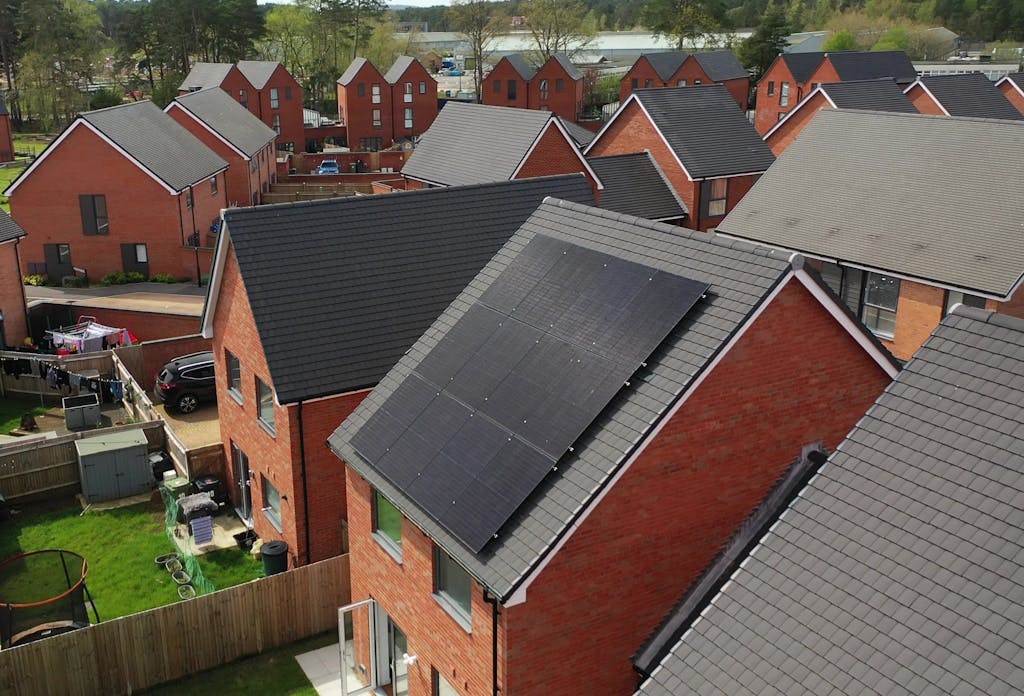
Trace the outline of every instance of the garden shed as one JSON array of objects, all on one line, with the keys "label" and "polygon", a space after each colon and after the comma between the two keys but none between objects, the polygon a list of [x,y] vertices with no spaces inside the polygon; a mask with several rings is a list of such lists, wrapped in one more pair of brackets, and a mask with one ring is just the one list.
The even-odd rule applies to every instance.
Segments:
[{"label": "garden shed", "polygon": [[75,442],[78,455],[82,493],[88,502],[92,503],[121,498],[147,492],[154,487],[154,480],[147,456],[147,439],[141,429],[106,432],[99,436],[80,439]]}]

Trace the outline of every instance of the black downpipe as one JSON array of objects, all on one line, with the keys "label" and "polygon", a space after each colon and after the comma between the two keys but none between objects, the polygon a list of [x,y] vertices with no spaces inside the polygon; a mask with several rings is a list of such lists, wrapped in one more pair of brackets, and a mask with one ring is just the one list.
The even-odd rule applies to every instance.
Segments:
[{"label": "black downpipe", "polygon": [[492,605],[492,674],[493,696],[498,696],[499,692],[498,679],[498,619],[499,615],[498,606],[498,599],[492,595],[484,588],[482,592],[483,600]]},{"label": "black downpipe", "polygon": [[303,424],[302,413],[303,401],[298,402],[298,418],[300,449],[300,461],[302,485],[303,512],[304,520],[304,531],[305,559],[307,566],[310,562],[311,557],[310,548],[310,528],[308,497]]}]

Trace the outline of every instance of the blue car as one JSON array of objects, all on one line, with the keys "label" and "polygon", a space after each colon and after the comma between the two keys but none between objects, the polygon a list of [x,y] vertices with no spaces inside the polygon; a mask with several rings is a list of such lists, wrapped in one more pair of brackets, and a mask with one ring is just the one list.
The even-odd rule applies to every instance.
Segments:
[{"label": "blue car", "polygon": [[332,159],[322,160],[316,172],[321,175],[332,174],[340,174],[340,168],[338,162]]}]

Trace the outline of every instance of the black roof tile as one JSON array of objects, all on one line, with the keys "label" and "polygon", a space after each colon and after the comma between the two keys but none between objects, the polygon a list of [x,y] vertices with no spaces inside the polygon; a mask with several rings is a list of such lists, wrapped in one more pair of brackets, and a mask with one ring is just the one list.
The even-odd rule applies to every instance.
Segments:
[{"label": "black roof tile", "polygon": [[604,186],[601,193],[599,207],[621,213],[653,220],[664,220],[684,217],[688,211],[649,153],[641,153],[587,158],[590,165]]},{"label": "black roof tile", "polygon": [[1019,112],[999,89],[982,73],[966,73],[962,74],[927,76],[920,78],[918,82],[938,103],[949,115],[955,116],[1017,120],[1024,120],[1024,115]]}]

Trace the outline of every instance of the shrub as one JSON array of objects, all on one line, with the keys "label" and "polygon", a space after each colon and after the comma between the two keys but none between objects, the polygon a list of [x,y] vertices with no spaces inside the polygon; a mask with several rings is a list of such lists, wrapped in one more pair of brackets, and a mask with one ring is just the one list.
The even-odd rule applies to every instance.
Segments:
[{"label": "shrub", "polygon": [[158,282],[171,284],[172,283],[182,282],[180,278],[174,276],[174,275],[166,273],[161,273],[150,276],[149,280],[152,282]]},{"label": "shrub", "polygon": [[107,286],[142,282],[147,279],[142,273],[136,272],[130,272],[126,273],[122,271],[116,271],[104,275],[101,280],[101,284]]},{"label": "shrub", "polygon": [[61,281],[61,286],[68,288],[84,288],[89,287],[89,282],[87,277],[83,276],[64,276]]},{"label": "shrub", "polygon": [[39,274],[32,274],[24,277],[23,281],[25,285],[36,286],[44,286],[47,284],[47,280],[46,276]]}]

